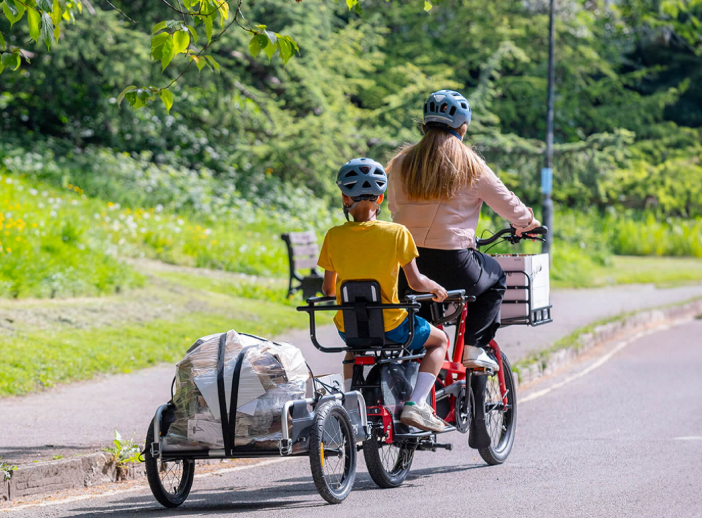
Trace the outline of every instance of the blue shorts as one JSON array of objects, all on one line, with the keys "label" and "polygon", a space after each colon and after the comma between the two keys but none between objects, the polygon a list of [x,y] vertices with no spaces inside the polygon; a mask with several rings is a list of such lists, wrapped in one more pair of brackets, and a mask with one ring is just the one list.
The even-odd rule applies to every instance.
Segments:
[{"label": "blue shorts", "polygon": [[[410,350],[418,350],[423,348],[430,335],[431,329],[430,325],[427,320],[414,315],[414,337],[409,347]],[[403,344],[407,341],[409,333],[409,322],[408,317],[397,327],[385,333],[386,338],[395,342]],[[345,340],[345,333],[338,331],[341,338]]]}]

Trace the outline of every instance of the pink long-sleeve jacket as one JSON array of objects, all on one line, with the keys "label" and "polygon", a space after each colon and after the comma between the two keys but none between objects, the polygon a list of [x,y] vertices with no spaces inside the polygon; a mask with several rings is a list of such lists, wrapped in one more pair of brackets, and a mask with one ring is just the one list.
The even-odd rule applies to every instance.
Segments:
[{"label": "pink long-sleeve jacket", "polygon": [[394,222],[406,226],[410,231],[418,247],[447,250],[475,248],[475,237],[481,206],[484,201],[502,217],[510,221],[515,227],[522,228],[531,224],[534,216],[532,210],[521,202],[519,198],[509,190],[487,165],[483,163],[483,171],[470,187],[465,187],[453,198],[439,201],[433,200],[410,200],[405,193],[401,184],[400,171],[401,157],[397,157],[393,164],[393,168],[388,170],[388,188],[387,193],[391,215]]}]

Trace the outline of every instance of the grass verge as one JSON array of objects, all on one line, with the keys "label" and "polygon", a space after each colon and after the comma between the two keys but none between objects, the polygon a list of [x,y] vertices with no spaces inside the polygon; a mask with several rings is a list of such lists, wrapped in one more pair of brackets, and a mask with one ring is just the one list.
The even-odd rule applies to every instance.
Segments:
[{"label": "grass verge", "polygon": [[521,375],[521,370],[530,368],[533,364],[539,364],[541,370],[546,369],[550,357],[555,353],[564,349],[574,348],[576,351],[582,348],[582,344],[579,340],[582,336],[593,332],[597,327],[614,322],[619,322],[637,314],[648,311],[660,310],[673,307],[683,306],[702,299],[702,297],[697,297],[685,300],[651,308],[643,309],[639,311],[626,312],[613,316],[600,319],[588,325],[578,329],[553,343],[550,347],[530,354],[525,358],[516,362],[512,366],[514,371]]},{"label": "grass verge", "polygon": [[[124,373],[166,362],[177,362],[194,340],[201,336],[230,329],[267,337],[278,336],[288,329],[307,327],[307,316],[296,311],[289,301],[285,304],[234,297],[192,285],[196,276],[182,274],[174,282],[152,277],[145,288],[125,295],[99,298],[104,307],[98,311],[124,311],[124,320],[120,321],[119,314],[95,327],[90,326],[90,312],[96,310],[93,299],[75,300],[65,304],[47,300],[2,302],[2,308],[8,308],[18,315],[11,325],[0,328],[0,353],[3,375],[0,379],[0,397],[25,394],[67,382],[89,379],[100,373]],[[35,319],[46,320],[48,314],[53,318],[51,324],[38,329]],[[160,306],[163,311],[150,311],[155,306]],[[124,305],[137,307],[126,310]]]}]

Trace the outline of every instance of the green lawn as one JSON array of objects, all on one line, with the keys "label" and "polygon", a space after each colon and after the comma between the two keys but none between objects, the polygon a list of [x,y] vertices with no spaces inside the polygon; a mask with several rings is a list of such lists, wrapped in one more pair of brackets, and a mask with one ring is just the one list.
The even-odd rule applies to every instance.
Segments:
[{"label": "green lawn", "polygon": [[612,266],[594,268],[593,277],[593,286],[601,286],[617,284],[652,283],[662,287],[698,282],[702,282],[702,258],[652,257],[628,256],[612,256]]},{"label": "green lawn", "polygon": [[[3,374],[0,378],[0,396],[20,395],[71,381],[88,379],[99,373],[124,373],[165,362],[176,363],[194,340],[201,336],[231,329],[267,337],[274,337],[291,328],[302,328],[308,325],[307,316],[296,311],[291,305],[234,297],[200,288],[190,287],[151,277],[145,288],[119,296],[68,300],[64,302],[40,300],[13,301],[0,299],[0,312],[12,315],[12,324],[0,327],[0,354]],[[103,320],[93,321],[92,313]],[[116,312],[112,317],[103,315]]]}]

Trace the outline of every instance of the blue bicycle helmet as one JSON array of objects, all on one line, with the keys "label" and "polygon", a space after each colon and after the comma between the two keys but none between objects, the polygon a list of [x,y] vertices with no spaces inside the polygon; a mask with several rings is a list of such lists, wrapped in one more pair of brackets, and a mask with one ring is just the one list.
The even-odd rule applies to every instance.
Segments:
[{"label": "blue bicycle helmet", "polygon": [[470,124],[471,118],[471,108],[466,98],[461,94],[452,90],[440,90],[431,94],[424,105],[424,123],[433,122],[440,122],[454,129],[461,127],[465,123]]},{"label": "blue bicycle helmet", "polygon": [[387,175],[382,165],[375,161],[369,158],[355,158],[343,165],[339,171],[337,177],[337,183],[343,194],[353,198],[363,196],[376,197],[382,195],[386,191],[387,185]]}]

